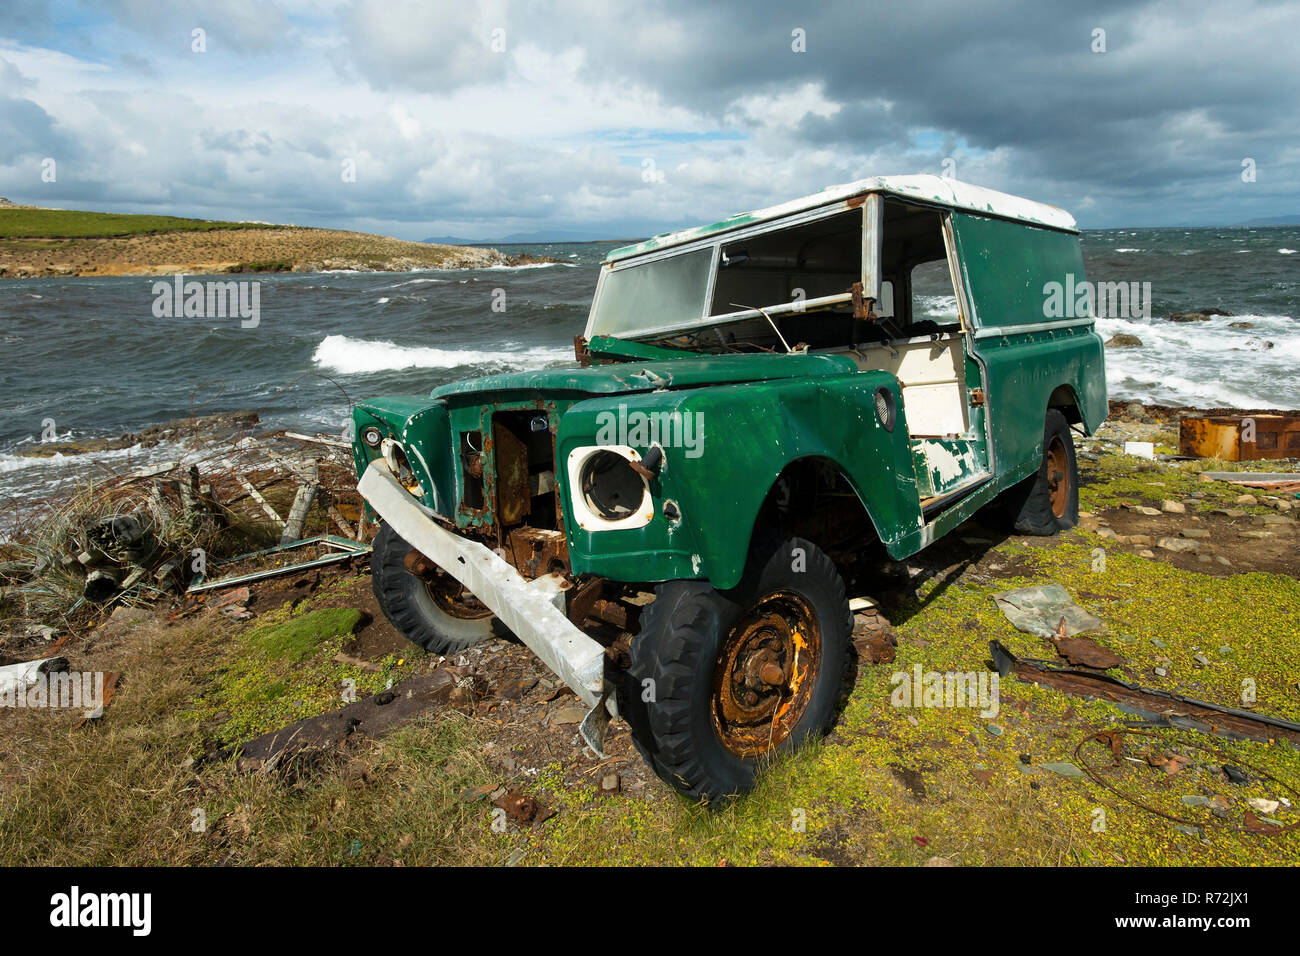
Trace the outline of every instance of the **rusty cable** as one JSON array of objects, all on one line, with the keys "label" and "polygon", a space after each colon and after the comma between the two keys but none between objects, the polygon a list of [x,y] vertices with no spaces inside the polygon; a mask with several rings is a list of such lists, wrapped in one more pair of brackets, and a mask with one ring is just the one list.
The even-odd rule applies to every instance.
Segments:
[{"label": "rusty cable", "polygon": [[[1099,771],[1085,760],[1082,754],[1083,745],[1094,740],[1101,744],[1103,736],[1114,755],[1119,759],[1110,741],[1113,737],[1125,735],[1141,735],[1164,744],[1163,740],[1155,733],[1135,728],[1112,728],[1098,731],[1080,740],[1074,751],[1074,757],[1085,772],[1092,780],[1121,799],[1149,813],[1182,825],[1196,827],[1211,825],[1228,832],[1236,832],[1267,836],[1280,835],[1300,828],[1300,821],[1267,830],[1254,829],[1244,826],[1224,823],[1211,816],[1209,820],[1199,820],[1179,817],[1150,806],[1129,795],[1101,777]],[[1180,740],[1181,745],[1211,754],[1224,763],[1245,768],[1251,771],[1260,779],[1270,781],[1278,787],[1287,790],[1300,801],[1300,791],[1260,768],[1207,745]]]}]

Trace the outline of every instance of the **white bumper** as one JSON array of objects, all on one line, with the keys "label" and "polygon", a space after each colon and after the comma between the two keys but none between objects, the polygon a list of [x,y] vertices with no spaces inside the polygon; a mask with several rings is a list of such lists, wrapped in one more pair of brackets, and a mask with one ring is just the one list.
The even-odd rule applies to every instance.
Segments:
[{"label": "white bumper", "polygon": [[510,564],[484,545],[449,532],[432,520],[431,512],[401,486],[384,460],[372,461],[357,486],[360,493],[398,535],[466,587],[585,702],[594,709],[602,704],[605,692],[604,648],[573,625],[563,611],[563,596],[548,578],[527,582]]}]

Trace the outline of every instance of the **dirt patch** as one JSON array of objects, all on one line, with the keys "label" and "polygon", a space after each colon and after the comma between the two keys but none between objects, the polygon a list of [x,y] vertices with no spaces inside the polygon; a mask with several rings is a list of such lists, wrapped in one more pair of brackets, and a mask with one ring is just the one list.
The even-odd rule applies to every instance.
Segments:
[{"label": "dirt patch", "polygon": [[1142,514],[1134,508],[1117,507],[1102,509],[1096,516],[1096,526],[1109,546],[1119,547],[1134,553],[1150,552],[1149,556],[1184,570],[1219,576],[1258,571],[1292,575],[1296,573],[1297,551],[1300,546],[1300,523],[1289,515],[1217,514],[1210,512],[1191,514]]}]

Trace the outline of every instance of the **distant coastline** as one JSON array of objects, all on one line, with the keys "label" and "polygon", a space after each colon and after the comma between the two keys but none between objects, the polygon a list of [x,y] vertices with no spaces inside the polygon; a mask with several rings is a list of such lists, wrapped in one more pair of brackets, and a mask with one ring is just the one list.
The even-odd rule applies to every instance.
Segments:
[{"label": "distant coastline", "polygon": [[494,248],[422,243],[357,232],[259,223],[230,223],[166,217],[109,214],[19,206],[0,199],[0,278],[249,273],[349,271],[368,272],[482,268],[542,261],[534,257],[510,256]]}]

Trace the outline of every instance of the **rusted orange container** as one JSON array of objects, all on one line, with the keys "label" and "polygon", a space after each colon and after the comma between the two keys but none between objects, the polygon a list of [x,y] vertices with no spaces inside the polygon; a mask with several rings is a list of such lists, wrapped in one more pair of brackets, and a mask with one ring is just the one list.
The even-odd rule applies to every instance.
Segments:
[{"label": "rusted orange container", "polygon": [[1278,415],[1223,415],[1225,416],[1186,417],[1180,420],[1180,453],[1184,455],[1233,461],[1239,461],[1300,458],[1300,418]]}]

